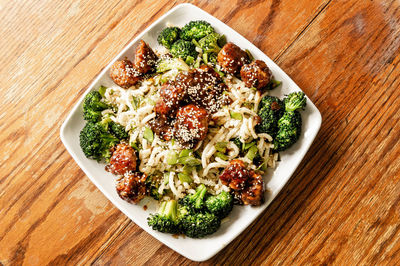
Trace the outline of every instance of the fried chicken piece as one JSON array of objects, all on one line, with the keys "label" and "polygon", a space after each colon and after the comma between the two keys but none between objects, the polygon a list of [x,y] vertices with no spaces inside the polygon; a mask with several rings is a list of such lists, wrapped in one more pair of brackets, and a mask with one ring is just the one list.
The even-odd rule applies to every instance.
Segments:
[{"label": "fried chicken piece", "polygon": [[106,170],[112,173],[113,174],[119,175],[123,175],[127,172],[136,170],[136,155],[134,149],[129,145],[125,143],[121,143],[116,146],[116,147],[111,156],[109,164],[106,166]]},{"label": "fried chicken piece", "polygon": [[139,173],[137,172],[135,173],[131,172],[133,173],[128,173],[124,175],[124,176],[117,184],[116,189],[119,196],[123,199],[131,203],[137,203],[146,196],[147,192],[146,184],[145,182],[147,178],[146,174]]},{"label": "fried chicken piece", "polygon": [[199,141],[203,140],[206,136],[208,131],[208,114],[206,110],[193,104],[190,104],[183,107],[178,110],[177,117],[175,123],[175,137],[183,146],[191,148]]},{"label": "fried chicken piece", "polygon": [[224,71],[233,75],[239,74],[241,67],[249,62],[248,56],[246,52],[236,45],[232,43],[228,43],[223,46],[223,47],[218,54],[217,61],[218,59],[218,64],[222,67],[223,71]]},{"label": "fried chicken piece", "polygon": [[247,87],[254,87],[258,90],[261,90],[269,84],[271,80],[272,76],[272,74],[270,70],[267,65],[263,61],[259,60],[255,60],[255,61],[249,64],[244,65],[241,69],[240,73],[242,81],[244,82]]},{"label": "fried chicken piece", "polygon": [[140,78],[140,74],[137,70],[133,65],[131,61],[130,61],[126,59],[124,60],[120,60],[115,62],[111,67],[110,72],[110,76],[113,81],[118,85],[124,88],[126,88],[130,87],[134,85],[138,82]]},{"label": "fried chicken piece", "polygon": [[157,56],[150,47],[149,45],[142,40],[140,40],[139,44],[136,49],[135,54],[135,66],[137,69],[141,74],[145,74],[151,71],[153,67],[156,63],[158,58],[157,57]]},{"label": "fried chicken piece", "polygon": [[264,185],[263,181],[262,176],[256,173],[255,171],[247,169],[243,161],[238,159],[234,159],[236,160],[232,160],[220,176],[220,179],[223,184],[230,187],[233,191],[236,200],[246,205],[250,205],[257,206],[261,204],[264,200]]}]

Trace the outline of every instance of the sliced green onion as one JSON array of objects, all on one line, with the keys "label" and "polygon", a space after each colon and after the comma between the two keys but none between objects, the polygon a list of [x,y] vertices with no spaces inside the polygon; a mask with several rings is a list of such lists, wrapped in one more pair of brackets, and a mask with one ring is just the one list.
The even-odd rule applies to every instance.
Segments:
[{"label": "sliced green onion", "polygon": [[149,128],[145,127],[143,135],[143,138],[149,141],[149,142],[153,142],[154,138],[153,131]]},{"label": "sliced green onion", "polygon": [[192,149],[185,149],[181,151],[179,155],[179,158],[184,157],[186,157],[190,155],[193,151]]},{"label": "sliced green onion", "polygon": [[107,89],[108,88],[104,86],[100,86],[98,91],[103,98],[105,95],[105,93]]},{"label": "sliced green onion", "polygon": [[136,151],[139,151],[139,148],[135,142],[130,144],[132,148],[133,147]]},{"label": "sliced green onion", "polygon": [[230,114],[231,118],[232,118],[236,120],[243,120],[243,117],[241,113],[233,112],[231,110]]},{"label": "sliced green onion", "polygon": [[176,152],[172,151],[170,151],[167,155],[167,162],[169,165],[173,165],[177,163],[178,161],[178,157]]},{"label": "sliced green onion", "polygon": [[194,166],[201,165],[201,160],[192,156],[185,156],[187,157],[182,157],[178,159],[178,163],[179,163],[190,166]]},{"label": "sliced green onion", "polygon": [[258,150],[256,146],[252,146],[247,153],[246,156],[248,159],[253,160],[256,156],[258,152]]},{"label": "sliced green onion", "polygon": [[182,172],[188,175],[191,175],[192,173],[193,167],[186,165],[185,165],[182,170]]},{"label": "sliced green onion", "polygon": [[253,55],[251,53],[247,48],[245,51],[247,54],[251,62],[252,60],[253,62],[254,58]]},{"label": "sliced green onion", "polygon": [[282,82],[280,81],[278,81],[274,79],[272,79],[270,83],[270,88],[271,90],[275,88],[276,88],[282,84]]},{"label": "sliced green onion", "polygon": [[226,161],[227,160],[229,159],[228,156],[220,152],[216,152],[215,154],[215,158],[216,157],[222,158],[221,159]]},{"label": "sliced green onion", "polygon": [[164,180],[163,181],[164,185],[166,185],[170,182],[169,181],[170,172],[165,172],[164,175]]},{"label": "sliced green onion", "polygon": [[219,77],[224,77],[225,75],[226,74],[220,71],[216,68],[213,69],[221,76]]},{"label": "sliced green onion", "polygon": [[251,87],[252,90],[257,91],[257,88],[253,87]]},{"label": "sliced green onion", "polygon": [[228,142],[219,142],[215,144],[215,147],[217,151],[224,153],[226,152],[226,149]]},{"label": "sliced green onion", "polygon": [[190,184],[193,181],[190,176],[184,173],[178,173],[178,177],[181,182],[183,183],[185,182]]},{"label": "sliced green onion", "polygon": [[255,141],[248,143],[244,144],[244,150],[246,150],[255,145],[257,143]]},{"label": "sliced green onion", "polygon": [[132,96],[132,104],[135,110],[137,110],[140,106],[142,101],[142,97],[137,96],[139,97]]}]

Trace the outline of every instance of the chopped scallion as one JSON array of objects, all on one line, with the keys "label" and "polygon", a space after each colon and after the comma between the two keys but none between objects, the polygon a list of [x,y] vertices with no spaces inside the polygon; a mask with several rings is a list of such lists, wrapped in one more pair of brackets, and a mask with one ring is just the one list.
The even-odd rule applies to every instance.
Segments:
[{"label": "chopped scallion", "polygon": [[243,120],[243,117],[241,113],[233,112],[231,110],[230,114],[231,118],[232,118],[236,120]]},{"label": "chopped scallion", "polygon": [[145,127],[143,135],[143,138],[149,141],[149,142],[153,142],[154,138],[153,131],[149,128]]}]

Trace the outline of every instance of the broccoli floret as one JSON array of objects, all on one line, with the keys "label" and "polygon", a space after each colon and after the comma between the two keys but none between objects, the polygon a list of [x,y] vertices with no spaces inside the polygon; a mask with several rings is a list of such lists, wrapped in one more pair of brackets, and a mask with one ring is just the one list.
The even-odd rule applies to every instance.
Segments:
[{"label": "broccoli floret", "polygon": [[306,107],[306,98],[304,93],[302,92],[294,92],[287,95],[287,96],[284,100],[285,105],[285,109],[287,112],[294,111],[300,109],[302,109]]},{"label": "broccoli floret", "polygon": [[158,43],[164,46],[169,49],[173,43],[179,39],[180,31],[181,31],[180,28],[176,27],[167,27],[161,31],[157,39]]},{"label": "broccoli floret", "polygon": [[101,118],[101,111],[105,110],[106,109],[110,107],[105,103],[101,101],[102,97],[100,93],[97,91],[91,91],[90,93],[86,95],[84,101],[83,105],[84,117],[85,120],[95,122],[99,121]]},{"label": "broccoli floret", "polygon": [[169,59],[162,60],[157,64],[156,71],[159,73],[165,72],[169,70],[176,69],[180,71],[187,71],[189,70],[189,66],[180,58],[167,58]]},{"label": "broccoli floret", "polygon": [[95,159],[99,161],[103,159],[108,160],[111,156],[110,148],[121,141],[116,137],[107,131],[103,124],[99,122],[98,123],[90,122],[89,120],[80,133],[80,146],[86,157],[91,159]]},{"label": "broccoli floret", "polygon": [[146,180],[146,185],[147,191],[149,195],[150,196],[156,200],[160,200],[162,196],[163,195],[158,193],[159,187],[159,182],[154,182],[153,177],[154,176],[149,176]]},{"label": "broccoli floret", "polygon": [[148,224],[152,229],[160,232],[167,233],[175,234],[180,232],[178,213],[177,202],[176,200],[171,200],[161,203],[158,213],[152,214],[147,218]]},{"label": "broccoli floret", "polygon": [[221,49],[218,44],[218,39],[219,41],[220,35],[217,33],[212,33],[208,35],[199,40],[198,43],[203,52],[208,54],[211,53],[218,53]]},{"label": "broccoli floret", "polygon": [[123,139],[127,139],[129,136],[128,132],[126,132],[125,128],[121,125],[115,122],[111,121],[108,126],[109,127],[109,131],[115,136],[119,139],[121,140]]},{"label": "broccoli floret", "polygon": [[207,235],[212,234],[218,230],[220,226],[221,222],[220,218],[215,215],[211,213],[206,212],[204,213],[194,213],[188,214],[182,217],[181,222],[181,226],[183,233],[189,237],[194,238],[201,238]]},{"label": "broccoli floret", "polygon": [[199,40],[204,37],[216,31],[214,29],[208,22],[199,20],[200,21],[192,21],[185,25],[182,29],[180,35],[181,39],[188,40],[186,41],[191,41],[192,39]]},{"label": "broccoli floret", "polygon": [[233,205],[233,198],[231,194],[225,191],[223,191],[219,194],[214,196],[210,196],[206,198],[205,204],[208,211],[212,213],[221,218],[221,219],[225,217],[232,211]]},{"label": "broccoli floret", "polygon": [[193,62],[195,58],[197,58],[198,53],[195,46],[192,42],[183,40],[179,40],[172,44],[170,51],[171,53],[174,57],[183,59],[185,62],[188,61]]},{"label": "broccoli floret", "polygon": [[299,138],[301,134],[302,119],[301,115],[298,110],[306,107],[306,98],[304,92],[295,92],[290,94],[284,99],[285,107],[285,112],[278,122],[278,131],[276,136],[274,140],[274,151],[282,151],[287,149],[293,145]]},{"label": "broccoli floret", "polygon": [[300,113],[297,111],[292,112],[285,112],[283,116],[280,119],[278,123],[278,131],[276,136],[274,140],[274,151],[282,151],[287,149],[295,143],[299,138],[301,134],[301,128],[302,122]]},{"label": "broccoli floret", "polygon": [[255,128],[257,133],[266,133],[270,135],[274,138],[278,131],[278,121],[282,116],[284,112],[284,103],[279,98],[272,96],[267,95],[261,100],[259,109],[258,114],[261,118],[261,122]]},{"label": "broccoli floret", "polygon": [[203,210],[205,206],[205,202],[204,201],[207,190],[204,184],[200,184],[196,189],[196,193],[188,195],[181,199],[180,200],[180,204],[189,208],[189,210],[196,211],[201,211]]}]

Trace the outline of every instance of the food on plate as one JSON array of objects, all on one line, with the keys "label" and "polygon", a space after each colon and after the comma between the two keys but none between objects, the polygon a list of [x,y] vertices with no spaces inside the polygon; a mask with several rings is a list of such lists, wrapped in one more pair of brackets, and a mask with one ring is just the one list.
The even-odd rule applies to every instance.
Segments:
[{"label": "food on plate", "polygon": [[301,133],[301,116],[299,110],[306,106],[306,98],[303,92],[292,93],[281,99],[269,95],[269,91],[279,86],[265,62],[254,59],[250,52],[239,47],[232,42],[227,43],[224,35],[220,35],[207,21],[192,21],[181,28],[172,25],[162,30],[157,39],[161,47],[151,47],[142,39],[130,58],[117,61],[110,68],[110,76],[114,84],[86,94],[83,105],[83,117],[86,123],[80,134],[80,145],[86,157],[106,164],[105,170],[116,176],[116,191],[123,200],[136,204],[146,197],[150,197],[159,202],[158,212],[148,216],[148,225],[155,230],[166,233],[181,234],[194,238],[200,238],[217,232],[224,218],[228,217],[235,205],[259,206],[264,203],[265,185],[263,174],[277,164],[278,152],[288,149],[298,140]]},{"label": "food on plate", "polygon": [[219,53],[217,59],[218,59],[218,63],[223,71],[228,73],[234,75],[238,74],[243,66],[249,62],[248,54],[239,47],[233,43],[228,43],[223,46],[223,47]]},{"label": "food on plate", "polygon": [[266,63],[260,60],[256,60],[251,63],[243,66],[240,71],[240,75],[242,80],[248,88],[249,87],[253,87],[259,90],[261,90],[265,88],[271,82],[272,74]]}]

